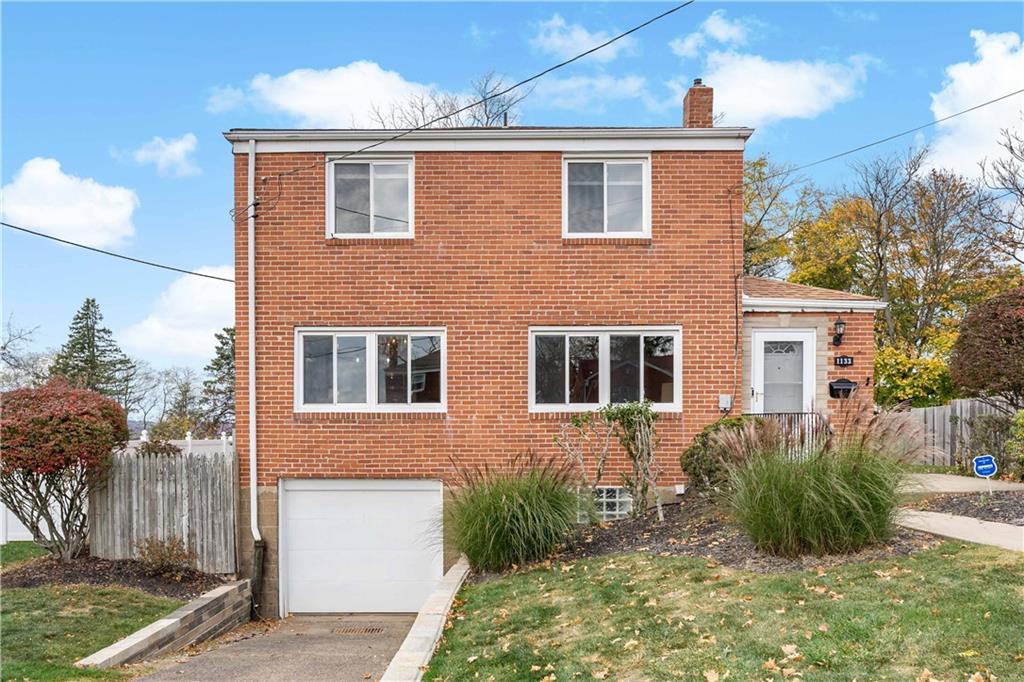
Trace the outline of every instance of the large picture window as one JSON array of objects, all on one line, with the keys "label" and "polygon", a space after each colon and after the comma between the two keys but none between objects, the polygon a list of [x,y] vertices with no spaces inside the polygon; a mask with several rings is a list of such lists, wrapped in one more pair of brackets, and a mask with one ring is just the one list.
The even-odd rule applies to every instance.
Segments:
[{"label": "large picture window", "polygon": [[681,408],[681,330],[677,327],[621,328],[534,328],[530,332],[529,381],[529,403],[531,411],[567,411],[593,409],[609,403],[650,400],[658,410],[678,412]]},{"label": "large picture window", "polygon": [[334,161],[328,165],[328,235],[338,237],[413,237],[413,164],[411,159],[383,159],[368,161]]},{"label": "large picture window", "polygon": [[565,159],[563,170],[563,235],[571,237],[606,236],[650,236],[650,187],[649,160],[645,158],[623,158],[619,159]]},{"label": "large picture window", "polygon": [[299,411],[444,411],[446,402],[446,362],[444,329],[302,329],[297,331],[296,356],[296,393],[295,408]]}]

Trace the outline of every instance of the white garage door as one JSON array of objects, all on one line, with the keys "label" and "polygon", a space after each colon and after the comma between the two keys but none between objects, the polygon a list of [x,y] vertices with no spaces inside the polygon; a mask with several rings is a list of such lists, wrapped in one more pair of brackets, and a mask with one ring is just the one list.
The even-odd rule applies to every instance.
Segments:
[{"label": "white garage door", "polygon": [[440,481],[402,480],[334,480],[283,480],[281,501],[282,613],[417,612],[443,575],[441,520],[442,486]]}]

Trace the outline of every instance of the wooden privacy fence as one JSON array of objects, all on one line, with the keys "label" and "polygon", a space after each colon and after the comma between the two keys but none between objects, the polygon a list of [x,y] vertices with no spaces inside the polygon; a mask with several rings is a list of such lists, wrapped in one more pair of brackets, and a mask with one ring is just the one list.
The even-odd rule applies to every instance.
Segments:
[{"label": "wooden privacy fence", "polygon": [[911,408],[910,413],[924,425],[926,445],[931,446],[932,453],[928,461],[918,462],[926,464],[952,465],[960,448],[970,440],[972,420],[977,416],[1006,414],[1006,411],[989,403],[973,399],[957,399],[946,405],[933,407]]},{"label": "wooden privacy fence", "polygon": [[[210,573],[236,573],[235,538],[235,514],[237,471],[234,449],[225,441],[194,441],[179,454],[140,454],[132,447],[115,455],[106,482],[91,493],[89,503],[90,531],[90,551],[93,556],[110,559],[136,558],[138,542],[150,537],[165,540],[177,537],[196,553],[198,570]],[[184,441],[175,444],[186,446]]]}]

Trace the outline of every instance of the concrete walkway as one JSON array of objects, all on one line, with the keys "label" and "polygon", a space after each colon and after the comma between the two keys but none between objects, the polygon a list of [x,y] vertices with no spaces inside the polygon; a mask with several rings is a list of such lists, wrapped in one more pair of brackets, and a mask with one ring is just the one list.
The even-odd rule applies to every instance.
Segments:
[{"label": "concrete walkway", "polygon": [[968,517],[934,512],[910,510],[901,510],[896,523],[905,527],[946,537],[999,547],[1013,551],[1024,552],[1024,527],[980,520]]},{"label": "concrete walkway", "polygon": [[356,615],[292,616],[283,620],[278,628],[265,634],[226,644],[191,657],[174,659],[158,663],[158,672],[141,679],[157,681],[181,680],[210,681],[251,681],[329,680],[350,681],[379,680],[406,636],[415,618],[415,614],[360,614]]},{"label": "concrete walkway", "polygon": [[[956,493],[989,492],[989,483],[983,478],[944,474],[910,474],[905,488],[905,492],[915,493],[919,492],[938,493]],[[1024,493],[1024,483],[1016,483],[994,480],[990,482],[992,491],[1016,491]]]}]

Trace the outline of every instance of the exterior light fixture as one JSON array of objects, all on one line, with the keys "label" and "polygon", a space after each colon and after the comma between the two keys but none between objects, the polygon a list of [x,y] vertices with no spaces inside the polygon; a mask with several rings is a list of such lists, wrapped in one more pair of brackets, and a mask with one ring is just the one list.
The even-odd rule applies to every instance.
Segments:
[{"label": "exterior light fixture", "polygon": [[846,323],[839,317],[834,324],[834,334],[832,342],[834,346],[841,346],[844,333],[845,335]]}]

